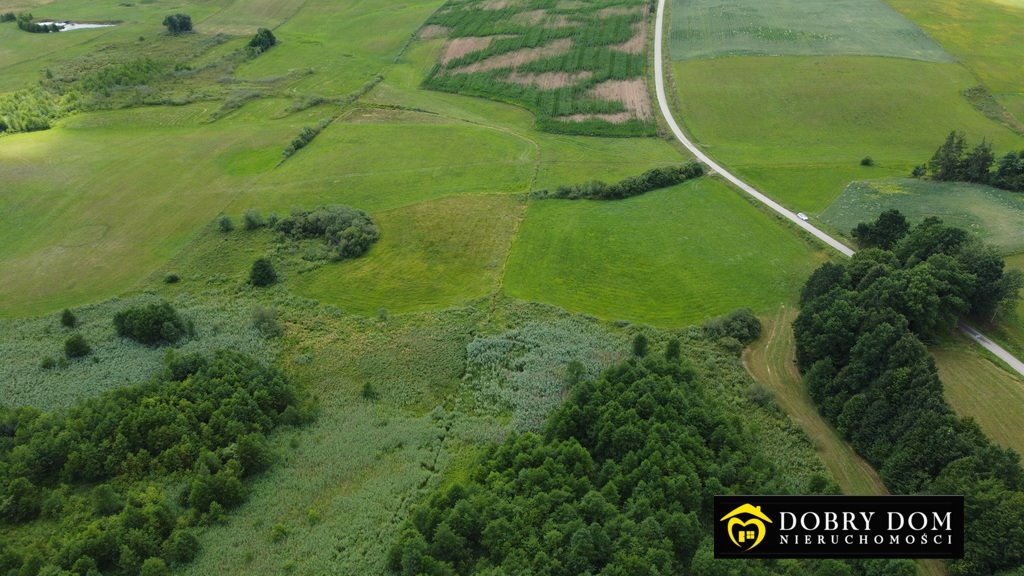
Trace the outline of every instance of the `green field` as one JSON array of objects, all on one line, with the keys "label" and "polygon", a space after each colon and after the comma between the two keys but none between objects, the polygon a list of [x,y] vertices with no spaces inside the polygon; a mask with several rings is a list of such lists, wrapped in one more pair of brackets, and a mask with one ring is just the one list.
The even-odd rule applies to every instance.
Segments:
[{"label": "green field", "polygon": [[1024,433],[1020,425],[1024,417],[1024,379],[1006,368],[1002,363],[973,346],[966,339],[958,338],[955,342],[940,346],[932,349],[944,387],[944,393],[947,401],[960,415],[973,418],[988,437],[1003,447],[1013,449],[1019,454],[1024,453]]},{"label": "green field", "polygon": [[1013,95],[1024,96],[1024,70],[1021,66],[1019,47],[1024,40],[1024,28],[1020,25],[1024,16],[1024,6],[1018,0],[976,0],[969,2],[954,0],[886,0],[889,4],[915,22],[974,73],[997,98]]},{"label": "green field", "polygon": [[952,62],[953,58],[916,26],[880,0],[787,0],[768,3],[756,0],[730,0],[726,2],[707,0],[674,0],[671,7],[671,23],[670,46],[672,58],[677,60],[742,55],[863,55],[897,57],[938,62]]},{"label": "green field", "polygon": [[860,222],[872,221],[885,209],[898,209],[914,224],[930,216],[938,217],[948,224],[974,232],[987,242],[1005,253],[1024,252],[1024,198],[1020,194],[987,186],[964,183],[952,183],[910,179],[889,179],[853,182],[821,215],[822,221],[846,235]]},{"label": "green field", "polygon": [[366,256],[352,261],[324,266],[295,278],[294,288],[297,293],[359,314],[374,315],[381,309],[396,313],[443,308],[484,296],[496,290],[508,249],[524,208],[522,201],[507,195],[459,196],[379,213],[377,220],[383,238]]},{"label": "green field", "polygon": [[[788,207],[815,215],[830,205],[850,181],[908,175],[913,166],[926,162],[951,129],[963,130],[972,142],[987,138],[998,151],[1024,148],[1024,138],[984,117],[960,93],[978,82],[963,66],[889,58],[832,56],[828,57],[741,57],[675,62],[672,68],[679,99],[679,117],[695,140],[711,156]],[[875,161],[874,168],[861,167],[858,162],[867,155]]]},{"label": "green field", "polygon": [[637,197],[616,202],[547,200],[531,203],[510,256],[504,284],[505,292],[514,297],[551,303],[574,311],[584,311],[603,318],[629,320],[661,326],[684,325],[746,305],[762,312],[782,302],[794,302],[804,277],[826,257],[794,236],[716,179],[702,179]]}]

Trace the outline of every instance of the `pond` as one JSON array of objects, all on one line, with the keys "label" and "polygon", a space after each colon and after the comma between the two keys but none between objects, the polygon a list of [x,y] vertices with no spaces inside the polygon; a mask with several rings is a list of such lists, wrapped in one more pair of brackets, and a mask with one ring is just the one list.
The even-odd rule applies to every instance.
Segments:
[{"label": "pond", "polygon": [[54,24],[61,27],[61,32],[74,30],[110,27],[116,26],[116,24],[110,23],[81,23],[54,21],[44,21],[36,23],[43,26]]}]

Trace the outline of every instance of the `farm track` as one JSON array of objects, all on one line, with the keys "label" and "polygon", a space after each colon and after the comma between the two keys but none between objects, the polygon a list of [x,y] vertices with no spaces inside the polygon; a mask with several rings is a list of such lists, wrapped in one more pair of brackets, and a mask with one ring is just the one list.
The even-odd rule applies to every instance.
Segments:
[{"label": "farm track", "polygon": [[[728,171],[700,150],[684,133],[673,116],[666,95],[664,37],[666,0],[659,0],[656,16],[654,61],[656,93],[658,104],[664,119],[678,141],[702,163],[709,167],[712,172],[716,173],[784,218],[847,257],[853,257],[854,250],[808,222],[801,219],[794,213]],[[1015,371],[1024,377],[1024,363],[1000,346],[969,325],[961,322],[960,329],[973,341],[998,357]]]}]

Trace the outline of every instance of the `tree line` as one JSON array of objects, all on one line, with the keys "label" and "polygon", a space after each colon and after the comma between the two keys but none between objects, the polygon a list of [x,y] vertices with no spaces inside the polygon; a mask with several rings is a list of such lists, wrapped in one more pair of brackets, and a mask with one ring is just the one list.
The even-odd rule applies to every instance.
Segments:
[{"label": "tree line", "polygon": [[957,417],[945,402],[936,366],[923,342],[953,331],[960,316],[973,315],[984,319],[999,308],[1015,304],[1021,284],[1020,273],[1005,271],[1003,262],[994,251],[966,233],[931,217],[910,230],[898,213],[887,213],[858,233],[875,247],[859,251],[849,262],[824,264],[810,276],[801,293],[802,310],[794,324],[798,363],[810,393],[823,415],[878,471],[893,493],[964,494],[966,502],[965,558],[950,563],[952,575],[999,575],[1024,564],[1024,473],[1017,454],[990,443],[972,420]]},{"label": "tree line", "polygon": [[[66,411],[44,412],[28,407],[0,409],[0,523],[24,526],[40,517],[59,526],[59,530],[25,530],[0,544],[0,574],[168,574],[167,568],[190,561],[199,548],[192,526],[223,521],[226,512],[246,499],[245,479],[267,468],[274,460],[265,437],[278,426],[305,422],[312,413],[301,391],[278,371],[240,353],[224,350],[208,356],[167,352],[162,372],[148,383],[120,389],[81,402]],[[168,487],[177,487],[177,498],[167,497]]]},{"label": "tree line", "polygon": [[949,181],[966,182],[990,185],[1011,191],[1024,192],[1024,150],[1019,152],[1009,151],[997,161],[990,143],[984,140],[969,151],[964,132],[951,131],[944,142],[937,150],[929,162],[914,169],[913,176],[918,177],[926,176],[938,181]]},{"label": "tree line", "polygon": [[[737,565],[712,558],[713,495],[778,492],[777,477],[786,473],[764,458],[754,456],[754,435],[746,422],[695,382],[695,368],[679,357],[678,340],[661,355],[651,354],[642,335],[633,340],[633,358],[607,371],[599,380],[576,383],[569,399],[551,415],[542,434],[526,433],[511,436],[489,449],[464,479],[438,491],[416,510],[388,555],[389,569],[399,575],[481,575],[518,574],[640,576],[662,574],[696,574],[712,576],[735,574]],[[913,565],[903,561],[784,561],[744,562],[741,573],[748,576],[814,574],[911,576]],[[750,332],[740,320],[736,337]],[[733,327],[730,320],[718,328]]]},{"label": "tree line", "polygon": [[653,168],[637,176],[632,176],[612,184],[608,184],[597,180],[581,184],[561,186],[552,191],[545,189],[532,192],[530,197],[540,199],[554,198],[563,199],[586,199],[609,200],[621,199],[639,195],[654,190],[669,187],[704,175],[704,167],[700,164],[693,161],[684,165]]}]

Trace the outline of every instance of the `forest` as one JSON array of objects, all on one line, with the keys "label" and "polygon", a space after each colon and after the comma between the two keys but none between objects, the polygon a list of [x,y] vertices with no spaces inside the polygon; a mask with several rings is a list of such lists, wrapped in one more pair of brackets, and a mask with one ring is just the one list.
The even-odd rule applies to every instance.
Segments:
[{"label": "forest", "polygon": [[824,264],[810,276],[801,295],[802,310],[794,325],[798,362],[810,393],[823,415],[879,473],[891,492],[905,494],[965,494],[965,558],[950,563],[951,575],[1013,574],[1024,562],[1024,478],[1018,454],[991,443],[972,420],[959,418],[944,400],[942,383],[925,342],[933,342],[956,329],[960,317],[987,319],[1015,301],[1021,284],[1019,273],[1007,272],[998,253],[964,231],[931,217],[910,229],[897,213],[886,213],[875,222],[860,227],[860,237],[870,237],[878,247],[861,250],[849,262]]},{"label": "forest", "polygon": [[[776,561],[732,563],[713,560],[711,547],[712,503],[715,494],[786,493],[785,472],[758,454],[751,421],[733,413],[734,407],[716,397],[695,377],[699,369],[680,353],[680,341],[672,339],[657,353],[642,334],[633,339],[632,358],[606,371],[600,378],[577,383],[566,402],[551,414],[542,432],[513,435],[491,448],[471,469],[467,478],[441,489],[417,509],[390,553],[389,566],[397,575],[542,574],[573,576],[585,574],[636,576],[661,574],[742,575],[785,574],[883,575],[908,576],[914,573],[913,565],[904,561]],[[739,313],[711,324],[709,337],[749,339],[760,331],[749,324],[752,314]],[[816,490],[827,490],[827,482],[817,482]]]},{"label": "forest", "polygon": [[32,575],[169,574],[169,568],[189,562],[200,550],[194,527],[224,521],[228,511],[246,500],[246,479],[270,467],[274,458],[265,439],[279,425],[296,425],[311,419],[312,409],[299,388],[287,381],[280,372],[238,352],[221,351],[208,356],[197,354],[182,355],[169,349],[161,374],[144,384],[119,389],[82,402],[65,411],[45,412],[30,407],[0,408],[0,522],[20,526],[16,537],[0,543],[0,574]]}]

